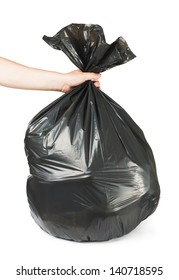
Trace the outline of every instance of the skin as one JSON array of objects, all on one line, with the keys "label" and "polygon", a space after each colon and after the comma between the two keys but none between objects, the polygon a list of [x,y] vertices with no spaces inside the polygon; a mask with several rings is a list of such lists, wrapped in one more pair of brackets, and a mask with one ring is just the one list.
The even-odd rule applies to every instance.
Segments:
[{"label": "skin", "polygon": [[62,73],[33,68],[26,66],[4,58],[0,57],[0,85],[3,86],[12,88],[34,90],[61,91],[59,92],[67,93],[74,87],[88,80],[93,81],[96,87],[100,88],[99,77],[100,79],[100,74],[88,72],[84,72],[77,70],[67,73]]}]

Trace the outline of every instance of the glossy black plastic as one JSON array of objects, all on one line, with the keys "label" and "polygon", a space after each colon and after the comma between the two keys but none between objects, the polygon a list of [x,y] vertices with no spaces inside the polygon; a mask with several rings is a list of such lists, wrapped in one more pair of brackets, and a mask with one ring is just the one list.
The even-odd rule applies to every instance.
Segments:
[{"label": "glossy black plastic", "polygon": [[[27,182],[27,193],[32,215],[41,228],[56,237],[77,241],[103,241],[124,235],[131,231],[143,220],[153,213],[158,204],[160,192],[152,150],[146,140],[142,131],[122,107],[100,90],[94,86],[92,82],[88,81],[61,97],[45,108],[33,118],[28,127],[25,139],[25,148],[30,168],[31,175]],[[72,24],[59,31],[54,37],[44,36],[44,40],[55,49],[62,50],[78,68],[84,71],[100,72],[129,61],[135,57],[124,39],[120,37],[109,46],[106,42],[102,28],[98,25]],[[117,81],[116,89],[120,86]]]}]

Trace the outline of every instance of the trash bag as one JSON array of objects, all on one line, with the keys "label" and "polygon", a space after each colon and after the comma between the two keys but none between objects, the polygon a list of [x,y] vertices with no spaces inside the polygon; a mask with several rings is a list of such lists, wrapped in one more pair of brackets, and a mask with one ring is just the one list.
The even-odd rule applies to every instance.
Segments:
[{"label": "trash bag", "polygon": [[[31,174],[27,181],[27,195],[33,218],[43,230],[56,237],[76,241],[103,241],[122,236],[130,232],[143,220],[153,213],[158,204],[160,192],[152,150],[146,140],[142,131],[122,107],[94,85],[90,80],[76,87],[69,93],[63,95],[45,108],[33,118],[28,127],[25,138],[25,149]],[[110,45],[106,43],[103,29],[98,25],[72,24],[60,30],[54,37],[42,37],[46,42],[55,49],[63,51],[77,67],[83,71],[101,72],[129,61],[135,57],[124,39],[120,37]]]}]

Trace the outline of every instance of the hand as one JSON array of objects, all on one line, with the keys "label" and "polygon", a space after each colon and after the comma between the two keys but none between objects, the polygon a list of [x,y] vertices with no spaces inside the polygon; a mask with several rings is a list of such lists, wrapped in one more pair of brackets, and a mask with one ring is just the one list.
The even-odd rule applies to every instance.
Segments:
[{"label": "hand", "polygon": [[[59,90],[63,92],[64,93],[68,93],[72,88],[81,84],[88,80],[91,80],[97,88],[100,88],[99,78],[101,77],[101,74],[97,73],[85,72],[83,72],[79,70],[77,70],[64,74],[63,79],[60,79],[60,85]],[[61,83],[63,80],[63,85],[61,85]]]}]

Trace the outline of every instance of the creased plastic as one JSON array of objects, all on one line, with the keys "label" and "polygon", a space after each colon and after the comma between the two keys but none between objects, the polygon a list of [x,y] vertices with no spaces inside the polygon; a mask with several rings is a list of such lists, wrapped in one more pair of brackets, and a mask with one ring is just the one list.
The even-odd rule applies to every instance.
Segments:
[{"label": "creased plastic", "polygon": [[[56,100],[33,118],[28,127],[25,138],[25,148],[31,173],[27,182],[27,193],[32,215],[41,228],[53,236],[76,241],[102,241],[122,236],[130,232],[143,220],[153,213],[158,204],[160,191],[153,154],[151,149],[144,136],[143,132],[121,106],[92,84],[92,82],[88,81]],[[103,31],[99,25],[72,24],[60,30],[54,37],[42,37],[49,45],[58,50],[62,50],[77,67],[83,71],[101,72],[129,61],[135,57],[124,39],[120,37],[110,45],[106,43]],[[115,89],[119,87],[117,81]]]}]

